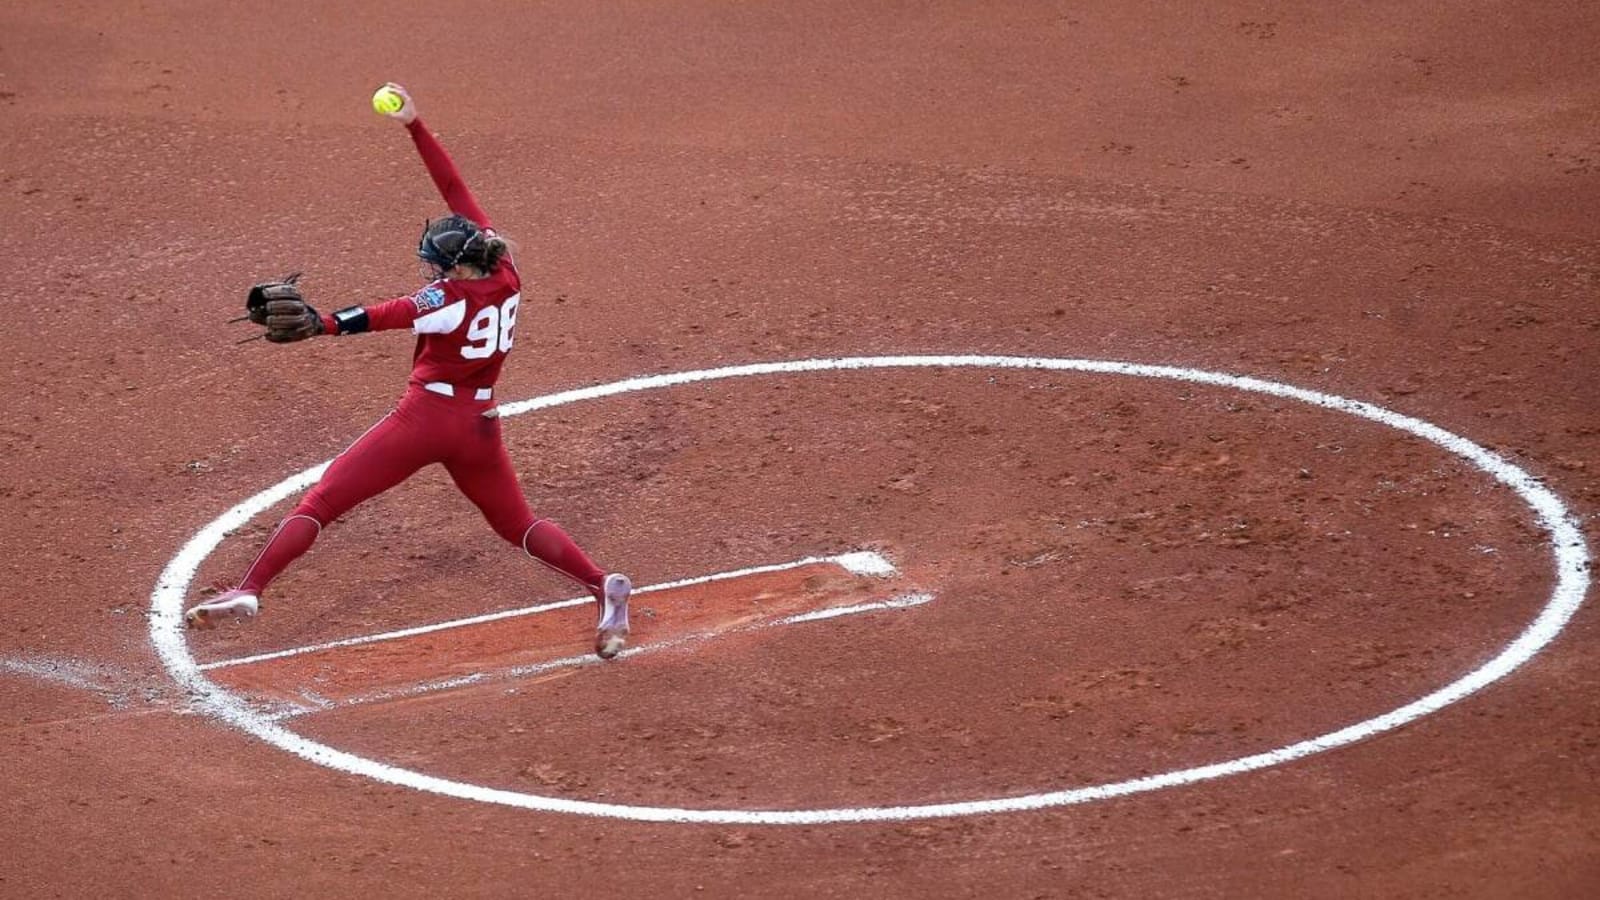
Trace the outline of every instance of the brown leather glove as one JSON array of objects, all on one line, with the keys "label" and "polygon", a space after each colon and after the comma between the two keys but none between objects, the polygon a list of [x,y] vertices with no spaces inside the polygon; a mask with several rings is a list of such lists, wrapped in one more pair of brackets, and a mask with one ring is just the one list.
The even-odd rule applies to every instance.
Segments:
[{"label": "brown leather glove", "polygon": [[285,343],[303,340],[323,333],[323,324],[319,314],[302,299],[291,285],[284,285],[290,291],[294,291],[295,296],[274,298],[270,290],[266,304],[266,338],[269,342]]},{"label": "brown leather glove", "polygon": [[300,341],[323,333],[323,325],[319,314],[305,301],[296,284],[300,273],[294,273],[279,281],[259,283],[251,288],[246,300],[247,316],[251,322],[266,327],[265,337],[269,342],[284,343]]},{"label": "brown leather glove", "polygon": [[301,298],[297,288],[285,294],[280,289],[286,286],[293,288],[301,276],[301,272],[294,272],[280,279],[258,283],[251,288],[247,295],[246,306],[248,320],[257,325],[266,326],[266,306],[269,290],[278,298],[289,296]]}]

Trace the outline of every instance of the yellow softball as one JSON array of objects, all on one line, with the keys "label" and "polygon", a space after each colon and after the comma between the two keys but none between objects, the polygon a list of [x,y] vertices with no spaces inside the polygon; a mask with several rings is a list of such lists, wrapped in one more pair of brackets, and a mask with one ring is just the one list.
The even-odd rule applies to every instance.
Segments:
[{"label": "yellow softball", "polygon": [[399,112],[404,105],[404,99],[398,92],[387,86],[379,88],[372,96],[372,105],[374,111],[381,115],[388,115]]}]

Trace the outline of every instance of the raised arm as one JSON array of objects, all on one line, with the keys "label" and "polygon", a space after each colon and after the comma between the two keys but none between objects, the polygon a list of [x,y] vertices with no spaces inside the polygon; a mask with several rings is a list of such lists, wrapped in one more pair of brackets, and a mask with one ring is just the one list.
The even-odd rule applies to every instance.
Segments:
[{"label": "raised arm", "polygon": [[389,82],[388,87],[403,98],[404,102],[399,110],[384,115],[400,121],[405,125],[429,174],[446,204],[452,212],[467,218],[484,228],[492,228],[492,224],[461,176],[450,156],[436,137],[420,119],[414,101],[402,86]]},{"label": "raised arm", "polygon": [[484,228],[493,228],[489,220],[442,145],[418,117],[406,126],[429,173],[446,204],[452,212],[465,217]]}]

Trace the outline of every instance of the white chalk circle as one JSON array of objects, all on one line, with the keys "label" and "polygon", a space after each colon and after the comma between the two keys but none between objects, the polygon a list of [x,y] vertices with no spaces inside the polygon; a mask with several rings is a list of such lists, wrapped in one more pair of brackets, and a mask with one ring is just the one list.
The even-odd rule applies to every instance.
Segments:
[{"label": "white chalk circle", "polygon": [[502,415],[511,416],[583,401],[686,384],[755,376],[898,368],[966,368],[1050,370],[1163,379],[1216,386],[1289,399],[1363,418],[1426,440],[1467,461],[1515,492],[1534,512],[1549,541],[1556,583],[1540,614],[1494,658],[1455,681],[1393,711],[1271,751],[1130,780],[1033,794],[920,805],[800,809],[690,809],[582,801],[497,789],[437,777],[352,754],[295,734],[205,678],[187,647],[181,614],[187,590],[200,564],[228,534],[268,508],[315,483],[327,464],[303,471],[237,505],[200,530],[166,566],[151,597],[150,638],[169,675],[195,696],[201,711],[268,743],[318,765],[384,782],[463,799],[543,811],[651,822],[759,825],[807,825],[906,820],[990,814],[1064,806],[1157,790],[1263,769],[1350,744],[1399,727],[1455,703],[1514,671],[1552,641],[1579,608],[1589,587],[1589,552],[1578,525],[1562,501],[1528,472],[1478,444],[1432,424],[1367,403],[1269,381],[1186,368],[1079,359],[962,355],[954,356],[892,356],[802,360],[736,366],[636,378],[549,395],[503,406]]}]

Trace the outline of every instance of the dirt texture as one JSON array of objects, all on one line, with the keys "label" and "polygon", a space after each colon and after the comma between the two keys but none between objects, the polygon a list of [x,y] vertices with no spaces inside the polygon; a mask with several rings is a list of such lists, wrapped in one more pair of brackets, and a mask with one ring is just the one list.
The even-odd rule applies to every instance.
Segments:
[{"label": "dirt texture", "polygon": [[[165,673],[146,619],[158,575],[191,536],[237,502],[341,451],[400,396],[412,345],[403,334],[239,346],[247,326],[226,326],[251,282],[301,268],[309,300],[325,310],[414,290],[417,228],[442,209],[404,133],[366,108],[371,89],[390,79],[406,84],[517,252],[525,286],[516,344],[496,399],[525,398],[639,375],[788,359],[895,354],[983,354],[1120,360],[1237,373],[1368,401],[1462,434],[1527,469],[1567,502],[1592,543],[1600,504],[1600,82],[1600,7],[1588,2],[1290,3],[484,3],[456,10],[412,3],[148,4],[19,1],[0,7],[0,208],[13,264],[4,284],[0,606],[0,897],[250,896],[1589,897],[1600,891],[1600,623],[1587,603],[1543,653],[1477,695],[1379,737],[1262,771],[1081,805],[1006,814],[805,827],[654,824],[514,809],[420,792],[321,768],[216,722]],[[534,508],[641,585],[870,548],[895,561],[892,585],[810,570],[640,597],[634,643],[660,649],[603,665],[539,668],[587,650],[593,616],[583,610],[218,671],[217,680],[269,705],[315,694],[331,703],[288,720],[297,732],[355,754],[463,782],[557,798],[706,809],[894,806],[1022,795],[1125,780],[1268,751],[1398,708],[1492,659],[1545,607],[1554,581],[1548,537],[1515,494],[1435,445],[1348,415],[1238,390],[1116,375],[980,369],[899,369],[740,378],[593,400],[506,420],[507,440]],[[559,600],[573,590],[499,541],[440,471],[428,471],[343,518],[270,590],[259,622],[191,638],[197,660],[218,661]],[[199,567],[195,592],[228,585],[272,530],[281,505],[233,534]],[[916,591],[934,595],[922,606],[765,628],[752,622]],[[407,685],[520,667],[532,673],[404,694]]]}]

